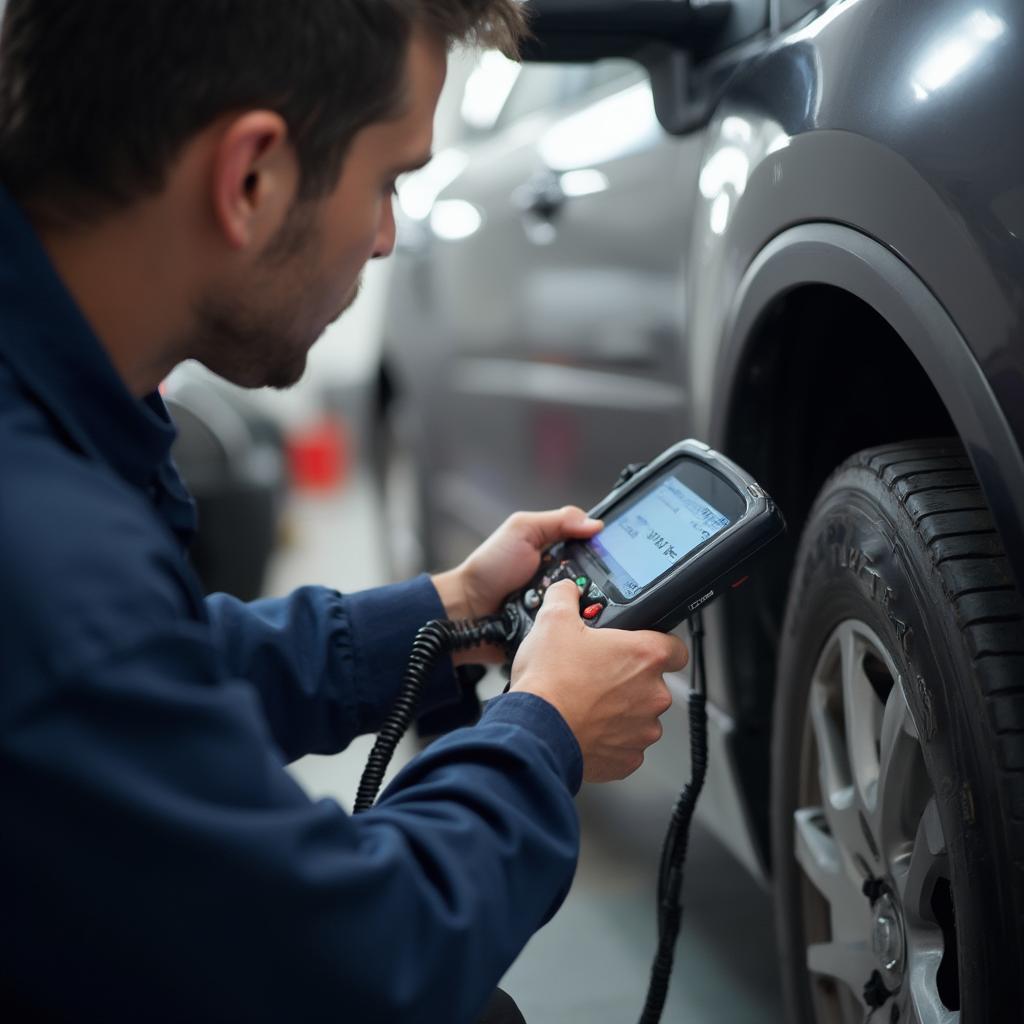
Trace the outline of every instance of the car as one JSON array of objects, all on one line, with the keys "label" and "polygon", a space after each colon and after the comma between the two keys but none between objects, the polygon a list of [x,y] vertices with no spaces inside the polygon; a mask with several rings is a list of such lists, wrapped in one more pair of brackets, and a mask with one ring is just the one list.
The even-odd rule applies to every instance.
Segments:
[{"label": "car", "polygon": [[[697,437],[741,464],[775,497],[790,526],[741,587],[707,612],[711,769],[698,816],[774,894],[787,1021],[1013,1022],[1024,1015],[1024,142],[1024,8],[1012,0],[897,2],[893,0],[532,0],[533,31],[522,72],[505,69],[474,102],[493,111],[400,188],[402,214],[381,363],[381,422],[412,451],[413,517],[422,565],[450,565],[515,508],[596,503],[626,464],[645,461],[681,437]],[[687,745],[680,711],[671,711],[648,774],[677,780]]]}]

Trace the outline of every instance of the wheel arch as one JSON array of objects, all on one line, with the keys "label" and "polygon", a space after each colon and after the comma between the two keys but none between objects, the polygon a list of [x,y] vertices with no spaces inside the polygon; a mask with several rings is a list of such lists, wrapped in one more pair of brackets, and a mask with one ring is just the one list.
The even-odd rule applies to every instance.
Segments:
[{"label": "wheel arch", "polygon": [[962,440],[990,506],[1019,585],[1024,556],[1024,461],[1018,443],[963,335],[936,297],[904,262],[881,244],[848,226],[809,222],[780,232],[753,260],[741,280],[718,354],[713,392],[720,399],[712,413],[710,439],[764,483],[787,516],[790,534],[765,560],[740,597],[723,608],[726,637],[743,637],[743,643],[727,644],[728,680],[741,735],[734,751],[751,817],[767,864],[769,750],[777,636],[797,541],[815,496],[832,469],[859,449],[893,441],[955,433]]}]

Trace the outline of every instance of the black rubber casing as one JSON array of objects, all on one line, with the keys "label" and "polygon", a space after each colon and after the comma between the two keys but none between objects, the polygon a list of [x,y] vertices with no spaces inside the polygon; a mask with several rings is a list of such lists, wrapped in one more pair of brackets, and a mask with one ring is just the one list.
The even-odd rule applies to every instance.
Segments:
[{"label": "black rubber casing", "polygon": [[[514,624],[515,647],[531,628],[537,609],[528,607],[524,597],[534,590],[543,593],[545,576],[552,582],[567,576],[583,575],[602,592],[603,612],[587,625],[603,628],[670,630],[730,587],[738,586],[744,579],[747,561],[786,528],[778,508],[756,481],[730,460],[696,440],[684,440],[672,446],[642,468],[621,481],[589,514],[595,518],[609,519],[660,478],[682,469],[705,483],[692,488],[719,508],[728,503],[730,523],[628,599],[608,583],[584,542],[569,541],[556,544],[544,554],[541,567],[531,583],[506,600],[505,613]],[[595,599],[586,592],[581,597],[581,611]]]}]

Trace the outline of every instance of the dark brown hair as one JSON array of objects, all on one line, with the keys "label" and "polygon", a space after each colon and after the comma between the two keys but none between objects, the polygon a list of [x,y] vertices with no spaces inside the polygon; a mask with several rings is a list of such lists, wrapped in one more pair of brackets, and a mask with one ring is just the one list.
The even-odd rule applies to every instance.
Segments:
[{"label": "dark brown hair", "polygon": [[86,219],[160,190],[168,166],[189,139],[225,113],[259,108],[276,110],[286,121],[301,167],[300,199],[322,195],[334,185],[352,137],[365,125],[396,115],[402,106],[405,56],[410,35],[418,27],[437,33],[447,41],[494,46],[513,56],[525,24],[518,0],[7,0],[0,37],[0,181],[20,200],[71,220]]}]

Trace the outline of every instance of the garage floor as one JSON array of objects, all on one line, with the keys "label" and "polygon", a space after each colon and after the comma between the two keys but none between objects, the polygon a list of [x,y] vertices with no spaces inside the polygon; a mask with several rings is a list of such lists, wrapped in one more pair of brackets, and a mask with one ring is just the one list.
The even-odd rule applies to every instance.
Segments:
[{"label": "garage floor", "polygon": [[[653,808],[643,800],[642,771],[624,784],[585,788],[578,802],[584,827],[581,860],[576,880],[562,911],[530,943],[503,981],[531,1024],[620,1024],[639,1019],[654,947],[654,880],[663,830],[672,808]],[[688,858],[683,931],[677,950],[676,967],[663,1020],[672,1024],[770,1024],[783,1019],[775,962],[775,947],[770,898],[709,835],[695,828]],[[340,495],[295,499],[289,515],[290,542],[273,564],[267,592],[280,594],[302,583],[323,583],[351,591],[383,581],[378,519],[371,487],[356,479]],[[372,738],[363,738],[337,758],[306,757],[293,772],[312,795],[332,796],[349,807]],[[412,753],[408,746],[395,760]]]}]

